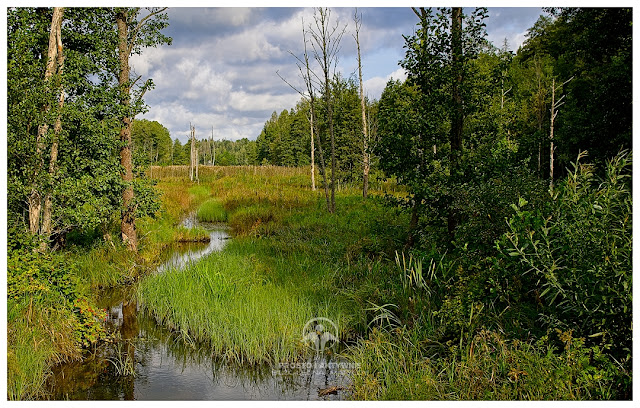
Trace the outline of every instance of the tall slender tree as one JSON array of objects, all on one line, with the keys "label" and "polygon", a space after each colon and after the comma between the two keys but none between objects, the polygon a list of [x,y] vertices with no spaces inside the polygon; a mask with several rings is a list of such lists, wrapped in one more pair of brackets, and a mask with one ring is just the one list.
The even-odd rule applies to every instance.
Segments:
[{"label": "tall slender tree", "polygon": [[330,200],[329,212],[335,213],[335,190],[336,168],[336,154],[331,85],[330,77],[334,75],[338,60],[338,55],[340,48],[340,42],[346,30],[346,25],[342,27],[338,21],[332,24],[331,19],[331,9],[318,7],[314,13],[314,26],[310,26],[309,31],[312,40],[311,44],[314,51],[314,56],[319,65],[322,72],[324,105],[327,113],[328,131],[331,143],[331,176],[330,191],[331,195]]},{"label": "tall slender tree", "polygon": [[323,187],[327,204],[328,211],[332,213],[332,208],[329,193],[329,185],[327,182],[327,175],[321,139],[317,124],[318,122],[316,90],[315,82],[319,82],[319,77],[310,67],[307,45],[307,34],[312,29],[306,27],[302,18],[302,28],[304,50],[302,58],[291,52],[290,53],[297,61],[297,66],[305,86],[305,91],[294,86],[279,74],[280,78],[297,92],[305,99],[309,101],[309,114],[308,119],[310,124],[311,142],[311,166],[312,190],[315,190],[315,143],[317,139],[318,150],[320,161],[320,173],[323,179]]},{"label": "tall slender tree", "polygon": [[362,23],[362,15],[358,16],[357,9],[354,12],[355,38],[357,49],[358,70],[359,82],[359,86],[361,106],[362,115],[363,147],[363,197],[366,199],[368,195],[369,179],[370,163],[369,138],[366,111],[366,107],[363,84],[362,67],[360,48],[359,33]]},{"label": "tall slender tree", "polygon": [[[64,11],[64,8],[55,7],[53,11],[52,21],[50,26],[47,56],[47,62],[44,77],[45,87],[47,95],[51,91],[50,87],[51,79],[58,70],[62,70],[62,63],[63,59],[62,52],[61,29]],[[41,223],[42,201],[41,188],[34,183],[28,200],[29,216],[29,228],[32,234],[37,234],[41,232]],[[46,121],[47,115],[44,115],[45,121],[38,126],[36,141],[36,149],[37,163],[34,180],[39,180],[39,172],[43,171],[44,163],[43,157],[45,146],[44,140],[47,134],[50,124]],[[44,111],[49,112],[51,108],[50,101],[45,102]],[[56,145],[52,152],[57,159],[57,145]],[[56,120],[56,125],[60,125],[59,114]],[[61,93],[60,103],[64,103],[63,94]],[[47,230],[50,226],[50,219],[48,225]]]},{"label": "tall slender tree", "polygon": [[155,46],[165,43],[170,44],[172,39],[161,34],[161,30],[167,26],[167,15],[163,13],[167,8],[147,8],[148,13],[138,21],[140,14],[140,8],[118,8],[115,12],[115,17],[118,34],[118,45],[120,100],[123,114],[121,122],[120,139],[122,143],[120,153],[122,171],[122,179],[125,185],[122,194],[122,205],[121,228],[122,240],[130,251],[137,251],[138,241],[135,222],[136,212],[134,198],[132,148],[131,128],[133,117],[141,109],[143,95],[153,84],[151,80],[147,80],[132,103],[131,96],[132,88],[140,77],[132,81],[130,75],[129,57],[133,53],[140,54],[143,47]]},{"label": "tall slender tree", "polygon": [[[414,13],[419,17],[419,28],[414,35],[405,37],[407,53],[401,64],[408,73],[408,84],[416,87],[422,126],[418,136],[423,146],[419,154],[424,166],[429,167],[436,163],[432,173],[437,174],[441,172],[442,164],[446,164],[447,183],[439,188],[424,182],[414,188],[412,227],[419,222],[419,207],[424,206],[423,201],[429,196],[432,203],[438,203],[434,210],[445,210],[443,215],[447,220],[447,230],[452,239],[458,223],[456,196],[457,186],[464,181],[463,168],[460,164],[463,152],[463,130],[466,111],[472,106],[473,88],[470,78],[470,61],[476,58],[480,48],[484,45],[486,36],[483,20],[486,16],[486,8],[476,8],[465,18],[461,8],[442,9],[436,14],[429,8],[413,8]],[[448,158],[444,160],[439,155],[448,148]],[[433,154],[429,153],[426,147],[431,144]]]},{"label": "tall slender tree", "polygon": [[[57,53],[56,58],[59,83],[58,96],[58,109],[54,126],[54,132],[50,150],[49,165],[48,171],[50,180],[54,178],[57,168],[57,162],[59,146],[59,136],[62,130],[62,111],[64,104],[64,90],[62,84],[62,79],[64,64],[64,58],[62,38],[62,32],[61,34],[63,8],[54,8],[54,15],[53,19],[56,20],[56,14],[61,14],[56,23],[56,45]],[[41,244],[41,251],[47,248],[52,229],[52,189],[49,188],[45,196],[43,207],[43,214],[41,234],[45,237]]]}]

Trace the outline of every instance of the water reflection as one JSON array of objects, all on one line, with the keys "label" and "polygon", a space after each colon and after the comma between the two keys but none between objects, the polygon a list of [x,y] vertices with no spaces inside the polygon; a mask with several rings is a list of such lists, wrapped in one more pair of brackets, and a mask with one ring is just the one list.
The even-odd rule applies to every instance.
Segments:
[{"label": "water reflection", "polygon": [[[218,360],[206,348],[186,341],[177,334],[157,325],[151,317],[144,313],[131,313],[136,309],[135,301],[122,306],[122,324],[118,329],[122,340],[104,347],[88,360],[80,364],[72,364],[57,368],[52,379],[53,388],[52,399],[88,400],[338,400],[344,397],[343,392],[319,398],[317,390],[333,386],[347,387],[349,383],[348,371],[336,369],[333,365],[340,360],[326,356],[312,357],[283,369],[281,365],[249,367]],[[117,364],[128,364],[135,371],[129,374]]]},{"label": "water reflection", "polygon": [[222,250],[230,237],[225,229],[218,228],[209,232],[210,238],[209,243],[201,243],[197,242],[189,243],[177,243],[172,245],[167,252],[171,255],[164,263],[157,268],[156,273],[164,273],[172,269],[178,269],[183,268],[189,263],[194,262],[203,257],[213,252]]}]

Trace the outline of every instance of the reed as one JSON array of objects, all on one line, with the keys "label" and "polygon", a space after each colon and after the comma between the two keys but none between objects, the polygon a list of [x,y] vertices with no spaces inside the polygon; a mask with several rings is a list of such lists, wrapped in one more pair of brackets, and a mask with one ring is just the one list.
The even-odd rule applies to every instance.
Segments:
[{"label": "reed", "polygon": [[353,375],[353,399],[380,400],[553,400],[576,400],[609,399],[616,397],[611,377],[613,363],[605,363],[604,368],[596,366],[606,360],[599,349],[584,347],[584,343],[578,339],[570,339],[571,346],[559,351],[554,349],[547,336],[534,343],[505,339],[503,334],[486,330],[479,331],[469,343],[461,350],[427,340],[416,328],[410,329],[405,327],[389,331],[373,330],[367,339],[363,339],[347,353],[350,359],[360,365]]}]

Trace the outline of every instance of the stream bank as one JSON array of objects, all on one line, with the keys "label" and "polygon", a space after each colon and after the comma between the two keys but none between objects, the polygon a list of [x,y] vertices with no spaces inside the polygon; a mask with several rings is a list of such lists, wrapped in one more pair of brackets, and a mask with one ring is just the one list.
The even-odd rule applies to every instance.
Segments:
[{"label": "stream bank", "polygon": [[[49,382],[49,399],[60,400],[311,400],[342,399],[349,382],[348,371],[341,369],[336,358],[325,356],[311,357],[294,367],[246,366],[219,361],[208,348],[193,343],[188,337],[157,324],[154,318],[144,311],[137,302],[134,285],[105,290],[100,296],[98,306],[108,311],[105,323],[113,335],[111,341],[98,347],[91,356],[79,363],[66,364],[55,368]],[[224,225],[198,223],[194,216],[190,216],[181,224],[188,228],[200,227],[209,230],[210,243],[178,243],[167,248],[164,256],[165,262],[155,270],[155,274],[171,273],[216,251],[222,251],[229,239],[228,230]],[[332,387],[337,391],[323,396],[318,391]]]}]

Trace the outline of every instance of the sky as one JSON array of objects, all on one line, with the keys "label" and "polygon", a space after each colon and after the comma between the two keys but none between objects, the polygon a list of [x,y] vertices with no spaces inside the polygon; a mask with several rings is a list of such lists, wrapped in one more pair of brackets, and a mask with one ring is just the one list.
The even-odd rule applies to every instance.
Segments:
[{"label": "sky", "polygon": [[[135,118],[158,121],[168,129],[173,139],[177,138],[183,143],[188,140],[190,123],[196,127],[196,138],[204,139],[212,136],[217,140],[256,139],[272,113],[295,107],[301,96],[282,80],[277,73],[295,86],[303,87],[293,54],[300,56],[303,50],[302,18],[306,25],[312,22],[313,8],[265,7],[225,7],[221,8],[171,7],[168,11],[170,26],[163,32],[174,39],[172,45],[145,49],[141,55],[132,57],[131,64],[134,74],[153,79],[156,87],[146,93],[145,99],[150,111]],[[398,63],[404,56],[404,35],[412,35],[418,19],[410,8],[363,7],[357,10],[362,16],[362,26],[359,33],[365,94],[371,99],[378,100],[389,78],[404,79],[406,75]],[[529,7],[515,8],[490,7],[486,22],[488,39],[499,48],[506,38],[510,49],[515,51],[525,41],[525,34],[543,12],[540,8]],[[356,44],[353,35],[353,7],[333,8],[330,19],[348,27],[342,39],[337,70],[345,77],[357,76]]]}]

